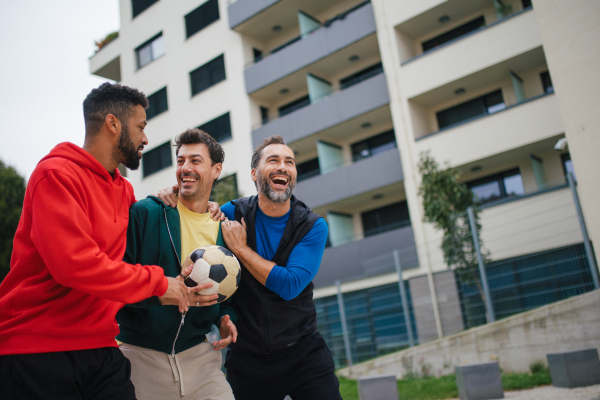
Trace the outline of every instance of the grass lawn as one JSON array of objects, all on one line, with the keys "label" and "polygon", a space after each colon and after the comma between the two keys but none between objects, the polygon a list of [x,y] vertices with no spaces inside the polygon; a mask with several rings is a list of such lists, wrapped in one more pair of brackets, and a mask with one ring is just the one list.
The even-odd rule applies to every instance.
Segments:
[{"label": "grass lawn", "polygon": [[[398,389],[401,400],[418,400],[449,399],[458,397],[455,374],[438,377],[403,379],[398,381]],[[529,388],[551,384],[551,380],[549,372],[547,368],[533,374],[529,373],[503,373],[502,378],[503,386],[505,391]],[[359,400],[357,384],[356,380],[349,380],[339,376],[340,384],[340,392],[344,400]]]}]

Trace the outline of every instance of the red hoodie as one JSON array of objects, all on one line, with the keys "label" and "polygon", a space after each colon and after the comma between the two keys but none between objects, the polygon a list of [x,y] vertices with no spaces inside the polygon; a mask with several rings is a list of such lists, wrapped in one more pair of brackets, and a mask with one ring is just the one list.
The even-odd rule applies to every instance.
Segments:
[{"label": "red hoodie", "polygon": [[113,179],[106,169],[91,155],[73,143],[58,144],[37,166],[28,183],[21,217],[14,240],[10,272],[0,286],[0,355],[67,351],[116,346],[115,337],[119,330],[114,316],[124,303],[134,303],[152,296],[162,296],[169,285],[161,267],[132,265],[122,261],[126,246],[126,234],[130,207],[135,201],[132,186],[116,170]]}]

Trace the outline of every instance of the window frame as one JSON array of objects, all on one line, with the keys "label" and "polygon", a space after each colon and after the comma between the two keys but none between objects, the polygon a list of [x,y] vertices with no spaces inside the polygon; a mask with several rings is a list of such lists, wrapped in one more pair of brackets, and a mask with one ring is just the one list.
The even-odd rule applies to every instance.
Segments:
[{"label": "window frame", "polygon": [[[227,112],[212,119],[198,126],[197,129],[199,129],[210,135],[213,139],[219,143],[223,143],[232,139],[231,117],[230,112],[231,111],[227,111]],[[206,125],[213,123],[219,119],[226,117],[227,115],[227,124],[229,127],[228,132],[227,132],[229,136],[225,137],[221,137],[217,138],[212,133],[205,129]]]},{"label": "window frame", "polygon": [[[173,158],[171,141],[169,139],[167,142],[163,143],[144,153],[142,160],[142,178],[145,179],[161,171],[173,166]],[[151,155],[156,151],[159,155],[157,160],[152,160],[152,157],[150,162],[156,162],[158,160],[158,167],[156,169],[152,169],[149,173],[147,170],[149,153]],[[167,152],[161,154],[161,152],[166,150],[168,148],[168,156],[170,163],[165,163],[165,165],[162,165],[165,160],[161,158],[167,154]]]},{"label": "window frame", "polygon": [[149,8],[158,2],[160,0],[149,0],[152,2],[136,13],[135,11],[134,1],[136,0],[131,0],[132,12],[132,20],[136,18],[136,17],[140,15],[144,12]]},{"label": "window frame", "polygon": [[[220,20],[220,15],[219,4],[218,0],[208,0],[188,13],[184,16],[184,20],[186,32],[186,40],[190,38],[196,34],[209,26],[215,22]],[[201,25],[198,29],[191,31],[189,28],[188,17],[195,13],[199,15],[204,15],[203,11],[205,12],[214,10],[210,7],[215,7],[216,4],[216,19],[210,20],[209,22],[201,21],[205,25]]]},{"label": "window frame", "polygon": [[513,197],[517,197],[525,195],[525,189],[523,184],[523,195],[510,195],[507,193],[506,186],[504,181],[505,179],[513,176],[520,175],[522,182],[523,176],[518,167],[507,170],[470,181],[466,183],[467,187],[470,189],[475,197],[475,193],[472,190],[473,187],[480,186],[487,183],[496,182],[498,183],[500,191],[500,197],[491,200],[483,201],[477,200],[478,204],[482,205],[504,199]]},{"label": "window frame", "polygon": [[[168,111],[168,104],[167,85],[148,96],[147,97],[149,103],[149,107],[146,111],[146,120],[150,120],[167,111]],[[163,92],[164,90],[164,97],[166,108],[153,114],[149,114],[148,110],[149,111],[155,103],[152,100],[153,97],[159,95],[159,93]]]},{"label": "window frame", "polygon": [[[136,65],[138,70],[148,65],[154,61],[162,57],[166,54],[166,49],[161,55],[157,56],[153,56],[152,43],[162,37],[164,42],[163,32],[161,31],[150,39],[142,44],[135,48],[136,58]],[[151,57],[150,61],[140,66],[140,50],[150,46]]]},{"label": "window frame", "polygon": [[[226,68],[225,64],[224,53],[208,61],[204,64],[193,70],[189,72],[191,92],[191,98],[207,90],[221,82],[227,80]],[[194,91],[195,85],[194,74],[199,72],[204,67],[209,73],[211,84],[197,91]],[[212,77],[213,71],[211,70],[212,66],[211,63],[217,64],[215,63],[222,61],[222,79],[216,80]]]}]

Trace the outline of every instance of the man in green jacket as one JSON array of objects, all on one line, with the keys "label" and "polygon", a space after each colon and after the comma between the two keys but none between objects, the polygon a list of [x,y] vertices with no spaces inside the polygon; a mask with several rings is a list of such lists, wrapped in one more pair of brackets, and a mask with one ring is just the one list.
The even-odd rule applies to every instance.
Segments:
[{"label": "man in green jacket", "polygon": [[[190,309],[183,317],[177,306],[159,297],[152,297],[139,303],[128,305],[121,309],[117,315],[120,331],[118,338],[122,352],[131,361],[131,379],[134,384],[138,399],[202,399],[234,399],[231,389],[221,370],[221,355],[220,351],[237,338],[235,323],[238,319],[228,300],[219,304],[215,303],[218,295],[196,295],[198,291],[208,288],[213,284],[206,284],[194,288],[189,296]],[[179,200],[177,208],[166,207],[158,198],[151,196],[134,204],[130,209],[126,251],[124,260],[131,263],[151,264],[163,267],[166,276],[189,275],[191,268],[186,271],[181,270],[181,262],[197,247],[215,244],[224,246],[220,223],[211,219],[207,206],[212,186],[221,173],[224,152],[220,144],[207,134],[197,129],[188,129],[175,139],[177,162],[176,175],[179,188]],[[205,335],[210,332],[213,324],[218,326],[222,340],[209,344]]]}]

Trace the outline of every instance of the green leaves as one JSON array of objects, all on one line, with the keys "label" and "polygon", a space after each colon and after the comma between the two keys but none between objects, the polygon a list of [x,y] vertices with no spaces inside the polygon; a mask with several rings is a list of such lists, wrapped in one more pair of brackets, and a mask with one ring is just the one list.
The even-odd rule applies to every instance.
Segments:
[{"label": "green leaves", "polygon": [[13,167],[8,167],[0,160],[0,281],[4,279],[10,269],[10,261],[14,236],[20,219],[26,187],[24,178],[19,175]]}]

